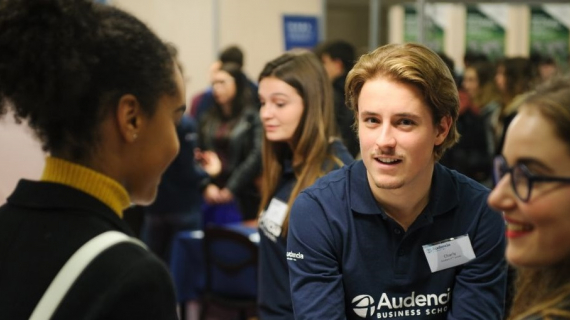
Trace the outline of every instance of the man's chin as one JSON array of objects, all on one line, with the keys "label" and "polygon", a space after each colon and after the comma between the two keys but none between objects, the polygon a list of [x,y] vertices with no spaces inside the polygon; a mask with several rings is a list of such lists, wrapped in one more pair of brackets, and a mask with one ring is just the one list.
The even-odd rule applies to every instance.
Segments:
[{"label": "man's chin", "polygon": [[403,181],[399,181],[393,180],[392,181],[385,179],[379,179],[374,181],[375,186],[380,189],[391,190],[402,188],[404,184]]}]

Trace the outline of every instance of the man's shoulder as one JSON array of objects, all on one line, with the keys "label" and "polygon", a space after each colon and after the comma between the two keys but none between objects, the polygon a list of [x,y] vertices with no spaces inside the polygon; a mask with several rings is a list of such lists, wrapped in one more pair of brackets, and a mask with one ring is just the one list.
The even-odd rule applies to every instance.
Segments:
[{"label": "man's shoulder", "polygon": [[490,193],[490,189],[482,184],[467,176],[455,170],[446,167],[438,163],[436,170],[443,180],[451,180],[453,184],[454,189],[458,191],[460,195],[465,196],[471,196],[479,194],[486,196]]},{"label": "man's shoulder", "polygon": [[436,165],[434,180],[435,178],[434,188],[432,192],[433,210],[438,213],[453,212],[464,217],[475,217],[491,210],[487,204],[487,198],[490,191],[488,188],[472,179],[454,170],[449,169],[439,164]]},{"label": "man's shoulder", "polygon": [[328,173],[322,177],[318,178],[313,185],[312,185],[303,191],[307,193],[315,196],[324,193],[322,192],[333,191],[338,192],[347,189],[344,187],[348,184],[349,178],[349,174],[351,170],[352,164],[349,164]]}]

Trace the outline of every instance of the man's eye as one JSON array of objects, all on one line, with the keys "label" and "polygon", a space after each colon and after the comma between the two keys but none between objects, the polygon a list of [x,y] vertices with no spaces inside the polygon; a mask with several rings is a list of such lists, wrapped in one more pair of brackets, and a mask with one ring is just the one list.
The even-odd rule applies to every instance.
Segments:
[{"label": "man's eye", "polygon": [[407,126],[413,125],[415,123],[411,120],[407,119],[402,119],[401,121],[400,119],[400,124]]}]

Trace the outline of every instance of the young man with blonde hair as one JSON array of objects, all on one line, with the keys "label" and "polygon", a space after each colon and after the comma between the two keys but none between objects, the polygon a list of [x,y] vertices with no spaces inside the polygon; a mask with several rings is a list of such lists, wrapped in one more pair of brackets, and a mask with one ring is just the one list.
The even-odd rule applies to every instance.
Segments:
[{"label": "young man with blonde hair", "polygon": [[354,112],[359,136],[362,160],[327,175],[299,195],[291,210],[287,252],[292,257],[289,261],[293,305],[296,319],[482,319],[501,319],[503,315],[506,278],[504,227],[501,216],[487,207],[488,189],[476,182],[437,163],[446,150],[455,144],[459,137],[455,123],[458,116],[458,93],[450,71],[436,53],[419,44],[394,44],[381,47],[361,57],[348,76],[346,85],[347,99]]}]

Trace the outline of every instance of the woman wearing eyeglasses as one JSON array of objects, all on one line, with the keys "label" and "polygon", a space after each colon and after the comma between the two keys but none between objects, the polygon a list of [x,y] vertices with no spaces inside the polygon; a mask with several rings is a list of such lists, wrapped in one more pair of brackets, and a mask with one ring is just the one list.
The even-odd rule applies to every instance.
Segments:
[{"label": "woman wearing eyeglasses", "polygon": [[507,132],[502,154],[495,159],[494,167],[497,184],[487,200],[492,207],[503,212],[507,227],[506,235],[508,242],[505,258],[517,269],[516,293],[509,319],[517,320],[554,319],[570,319],[570,77],[552,81],[540,87],[526,99]]}]

